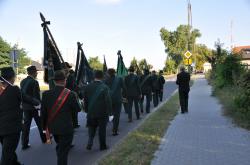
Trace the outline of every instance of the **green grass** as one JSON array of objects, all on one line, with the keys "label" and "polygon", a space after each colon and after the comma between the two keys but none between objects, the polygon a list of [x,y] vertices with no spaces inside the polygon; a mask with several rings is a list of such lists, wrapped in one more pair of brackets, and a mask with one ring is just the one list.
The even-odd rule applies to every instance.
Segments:
[{"label": "green grass", "polygon": [[97,163],[103,165],[149,165],[154,156],[154,154],[158,147],[161,142],[161,138],[164,136],[165,132],[170,124],[170,121],[172,121],[176,115],[178,111],[179,107],[179,100],[177,93],[169,99],[159,110],[155,112],[140,125],[137,129],[132,132],[119,144],[104,158]]}]

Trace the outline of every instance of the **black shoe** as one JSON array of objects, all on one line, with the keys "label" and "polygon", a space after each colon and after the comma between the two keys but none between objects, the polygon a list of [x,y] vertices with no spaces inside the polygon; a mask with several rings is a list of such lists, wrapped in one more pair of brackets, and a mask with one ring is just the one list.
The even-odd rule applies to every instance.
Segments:
[{"label": "black shoe", "polygon": [[30,148],[32,146],[29,144],[25,145],[23,145],[22,148],[22,150],[26,150]]},{"label": "black shoe", "polygon": [[118,132],[113,132],[112,135],[115,136],[119,135]]},{"label": "black shoe", "polygon": [[144,113],[143,109],[142,111],[141,109],[141,113]]},{"label": "black shoe", "polygon": [[182,111],[181,110],[181,114],[184,114],[186,112]]},{"label": "black shoe", "polygon": [[87,150],[91,150],[92,149],[92,145],[88,144],[86,148]]},{"label": "black shoe", "polygon": [[73,148],[74,146],[74,144],[72,144],[71,143],[70,148]]},{"label": "black shoe", "polygon": [[132,121],[132,119],[129,119],[128,122],[131,123]]},{"label": "black shoe", "polygon": [[109,149],[108,148],[108,146],[106,144],[105,146],[101,146],[100,149],[101,151]]},{"label": "black shoe", "polygon": [[140,120],[142,118],[138,117],[137,116],[137,120]]},{"label": "black shoe", "polygon": [[73,127],[75,128],[79,128],[81,126],[78,124]]}]

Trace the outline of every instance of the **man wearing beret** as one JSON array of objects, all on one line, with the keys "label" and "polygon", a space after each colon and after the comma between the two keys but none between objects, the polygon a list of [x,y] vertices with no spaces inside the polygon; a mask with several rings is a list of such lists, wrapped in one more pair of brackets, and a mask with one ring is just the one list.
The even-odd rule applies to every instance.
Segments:
[{"label": "man wearing beret", "polygon": [[39,103],[35,105],[25,101],[24,100],[22,106],[24,113],[24,122],[22,136],[22,149],[25,150],[29,148],[30,147],[29,140],[29,136],[31,123],[33,118],[34,118],[40,134],[41,140],[44,144],[46,141],[45,135],[42,131],[40,115],[40,108],[39,106],[41,101],[40,96],[40,89],[38,81],[36,80],[37,74],[37,70],[35,66],[31,66],[27,68],[28,77],[23,80],[22,80],[20,85],[21,87],[22,95],[30,98],[37,101]]},{"label": "man wearing beret", "polygon": [[18,145],[22,126],[22,112],[20,108],[21,104],[21,93],[20,89],[16,86],[13,86],[15,79],[15,73],[12,67],[1,68],[0,85],[0,138],[0,142],[2,146],[2,154],[0,164],[3,165],[22,165],[18,162],[17,157],[16,152],[15,152]]},{"label": "man wearing beret", "polygon": [[[80,108],[77,102],[77,98],[76,94],[65,87],[66,81],[66,77],[63,71],[60,70],[55,72],[54,78],[55,84],[55,88],[44,92],[42,96],[42,107],[41,109],[43,130],[47,131],[47,135],[51,133],[53,135],[54,139],[57,144],[56,148],[57,156],[57,165],[67,165],[68,152],[70,150],[73,138],[73,129],[72,115],[72,111],[80,111]],[[46,137],[48,142],[50,139],[50,135]]]}]

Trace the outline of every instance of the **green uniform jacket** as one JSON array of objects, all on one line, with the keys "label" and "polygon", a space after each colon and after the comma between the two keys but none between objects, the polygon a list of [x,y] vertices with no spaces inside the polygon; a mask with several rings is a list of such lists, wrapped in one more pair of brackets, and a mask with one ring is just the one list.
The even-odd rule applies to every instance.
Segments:
[{"label": "green uniform jacket", "polygon": [[110,93],[113,105],[115,103],[122,103],[122,92],[124,96],[125,94],[126,96],[126,93],[124,83],[122,78],[121,77],[113,76],[115,77],[110,77],[106,78],[105,83],[109,88],[110,89]]},{"label": "green uniform jacket", "polygon": [[130,73],[130,74],[125,77],[125,84],[127,91],[127,97],[138,97],[142,94],[140,86],[139,78],[135,75]]},{"label": "green uniform jacket", "polygon": [[86,86],[84,94],[84,100],[87,114],[87,118],[107,118],[110,114],[111,116],[112,108],[112,104],[108,86],[107,86],[101,81],[95,81]]},{"label": "green uniform jacket", "polygon": [[[73,111],[80,111],[80,108],[77,102],[76,94],[75,93],[71,91],[67,99],[62,107],[60,111],[51,123],[49,123],[49,129],[52,134],[58,135],[69,134],[73,133],[72,112]],[[44,92],[42,98],[41,116],[43,129],[46,129],[48,117],[48,114],[51,109],[55,103],[60,94],[64,88],[65,87],[59,86],[54,86],[56,87],[52,89]]]}]

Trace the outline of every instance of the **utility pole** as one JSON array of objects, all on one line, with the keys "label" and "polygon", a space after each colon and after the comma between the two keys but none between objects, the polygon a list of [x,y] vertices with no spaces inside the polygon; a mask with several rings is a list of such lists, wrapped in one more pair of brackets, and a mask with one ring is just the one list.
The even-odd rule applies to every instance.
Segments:
[{"label": "utility pole", "polygon": [[233,20],[231,20],[230,25],[230,35],[231,47],[231,51],[233,51]]},{"label": "utility pole", "polygon": [[[190,42],[191,38],[192,23],[192,11],[191,4],[190,0],[187,0],[187,5],[188,19],[188,39],[187,46],[187,50],[191,52],[191,46],[192,48],[191,44],[191,40]],[[188,65],[188,71],[191,72],[191,67],[192,66]],[[193,44],[193,48],[192,52],[194,50],[194,46]]]}]

